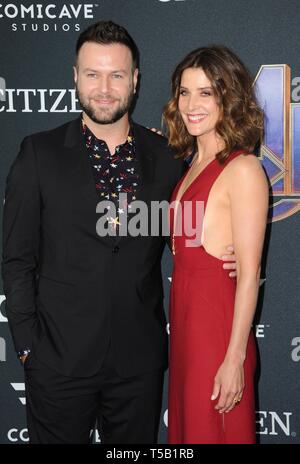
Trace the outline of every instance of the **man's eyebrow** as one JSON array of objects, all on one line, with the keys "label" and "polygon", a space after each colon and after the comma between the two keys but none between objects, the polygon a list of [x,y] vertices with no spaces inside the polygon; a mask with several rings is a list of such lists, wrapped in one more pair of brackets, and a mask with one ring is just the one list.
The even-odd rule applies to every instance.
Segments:
[{"label": "man's eyebrow", "polygon": [[[88,72],[86,71],[97,73],[101,72],[100,70],[96,70],[91,68],[87,68],[83,69],[83,72]],[[112,73],[125,73],[126,75],[127,71],[123,69],[118,69],[110,71]]]},{"label": "man's eyebrow", "polygon": [[87,68],[83,69],[83,71],[84,72],[88,71],[97,73],[98,71],[91,68]]}]

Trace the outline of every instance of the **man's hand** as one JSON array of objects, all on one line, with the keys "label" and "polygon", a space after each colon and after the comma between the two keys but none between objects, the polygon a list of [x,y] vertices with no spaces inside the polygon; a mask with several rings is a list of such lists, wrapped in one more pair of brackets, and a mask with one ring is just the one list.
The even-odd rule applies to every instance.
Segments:
[{"label": "man's hand", "polygon": [[20,359],[22,364],[24,365],[25,362],[28,356],[28,353],[27,355],[21,356]]},{"label": "man's hand", "polygon": [[221,259],[224,261],[223,268],[229,270],[233,270],[229,274],[230,277],[234,278],[237,276],[236,267],[236,259],[233,246],[228,246],[227,249],[228,253],[222,256]]}]

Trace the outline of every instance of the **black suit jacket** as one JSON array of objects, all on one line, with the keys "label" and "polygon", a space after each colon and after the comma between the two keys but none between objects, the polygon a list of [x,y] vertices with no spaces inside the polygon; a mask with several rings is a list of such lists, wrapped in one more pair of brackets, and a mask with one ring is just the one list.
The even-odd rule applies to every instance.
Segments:
[{"label": "black suit jacket", "polygon": [[[20,152],[13,164],[7,179],[4,212],[3,255],[2,270],[7,314],[16,350],[31,348],[39,360],[66,376],[91,376],[100,369],[111,337],[115,364],[119,375],[126,377],[167,366],[167,342],[166,323],[163,306],[163,290],[161,274],[161,259],[165,244],[165,237],[99,237],[96,232],[96,223],[99,216],[96,212],[96,206],[100,199],[97,193],[78,118],[53,130],[32,135],[23,140]],[[166,139],[137,124],[133,124],[137,155],[139,161],[141,178],[137,199],[148,203],[152,200],[168,200],[172,191],[183,172],[183,161],[174,159],[174,154],[167,144]]]}]

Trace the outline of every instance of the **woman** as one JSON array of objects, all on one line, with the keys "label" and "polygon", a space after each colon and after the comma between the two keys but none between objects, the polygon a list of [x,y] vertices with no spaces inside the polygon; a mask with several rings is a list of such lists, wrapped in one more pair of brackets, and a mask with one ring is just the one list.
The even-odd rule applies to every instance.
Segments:
[{"label": "woman", "polygon": [[[230,50],[221,46],[193,50],[177,67],[172,78],[172,97],[165,109],[164,116],[167,125],[170,145],[183,157],[193,156],[189,169],[174,190],[171,200],[177,204],[170,211],[174,264],[171,292],[170,323],[169,425],[169,443],[255,443],[254,390],[253,382],[256,362],[255,342],[251,327],[256,306],[260,279],[260,264],[266,226],[268,205],[268,184],[259,160],[251,152],[261,139],[263,130],[263,115],[255,100],[251,77],[240,59]],[[230,279],[222,267],[221,257],[228,245],[233,243],[237,262],[237,280]],[[204,211],[203,224],[197,223],[197,210],[203,201]],[[189,232],[193,228],[196,233],[194,239]]]}]

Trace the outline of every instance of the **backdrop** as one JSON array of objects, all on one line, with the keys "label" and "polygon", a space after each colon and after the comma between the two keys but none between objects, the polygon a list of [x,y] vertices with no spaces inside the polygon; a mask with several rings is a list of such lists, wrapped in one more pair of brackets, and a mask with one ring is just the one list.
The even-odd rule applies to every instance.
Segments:
[{"label": "backdrop", "polygon": [[[300,258],[300,102],[300,59],[299,46],[300,0],[138,0],[94,0],[98,3],[45,1],[33,2],[2,1],[0,7],[1,46],[0,51],[0,112],[1,124],[0,151],[1,155],[0,188],[3,196],[6,176],[24,135],[52,128],[76,117],[80,111],[73,91],[72,70],[75,43],[79,33],[90,24],[101,19],[111,19],[125,26],[136,40],[141,52],[141,81],[139,97],[133,116],[136,121],[147,126],[160,126],[162,108],[169,95],[171,74],[177,62],[188,52],[197,47],[213,43],[224,44],[232,48],[246,63],[255,78],[260,100],[266,114],[266,130],[265,143],[261,151],[261,158],[272,185],[272,204],[260,295],[255,327],[259,353],[257,419],[257,434],[261,443],[300,443],[300,377],[299,373],[300,361]],[[16,358],[8,328],[5,310],[5,297],[0,283],[0,391],[1,399],[0,443],[23,443],[28,440],[25,417],[23,371]],[[167,373],[159,439],[160,443],[166,443],[167,411]],[[163,272],[166,297],[169,289],[172,262],[170,253],[166,251],[163,260]],[[94,441],[99,442],[97,434]]]}]

